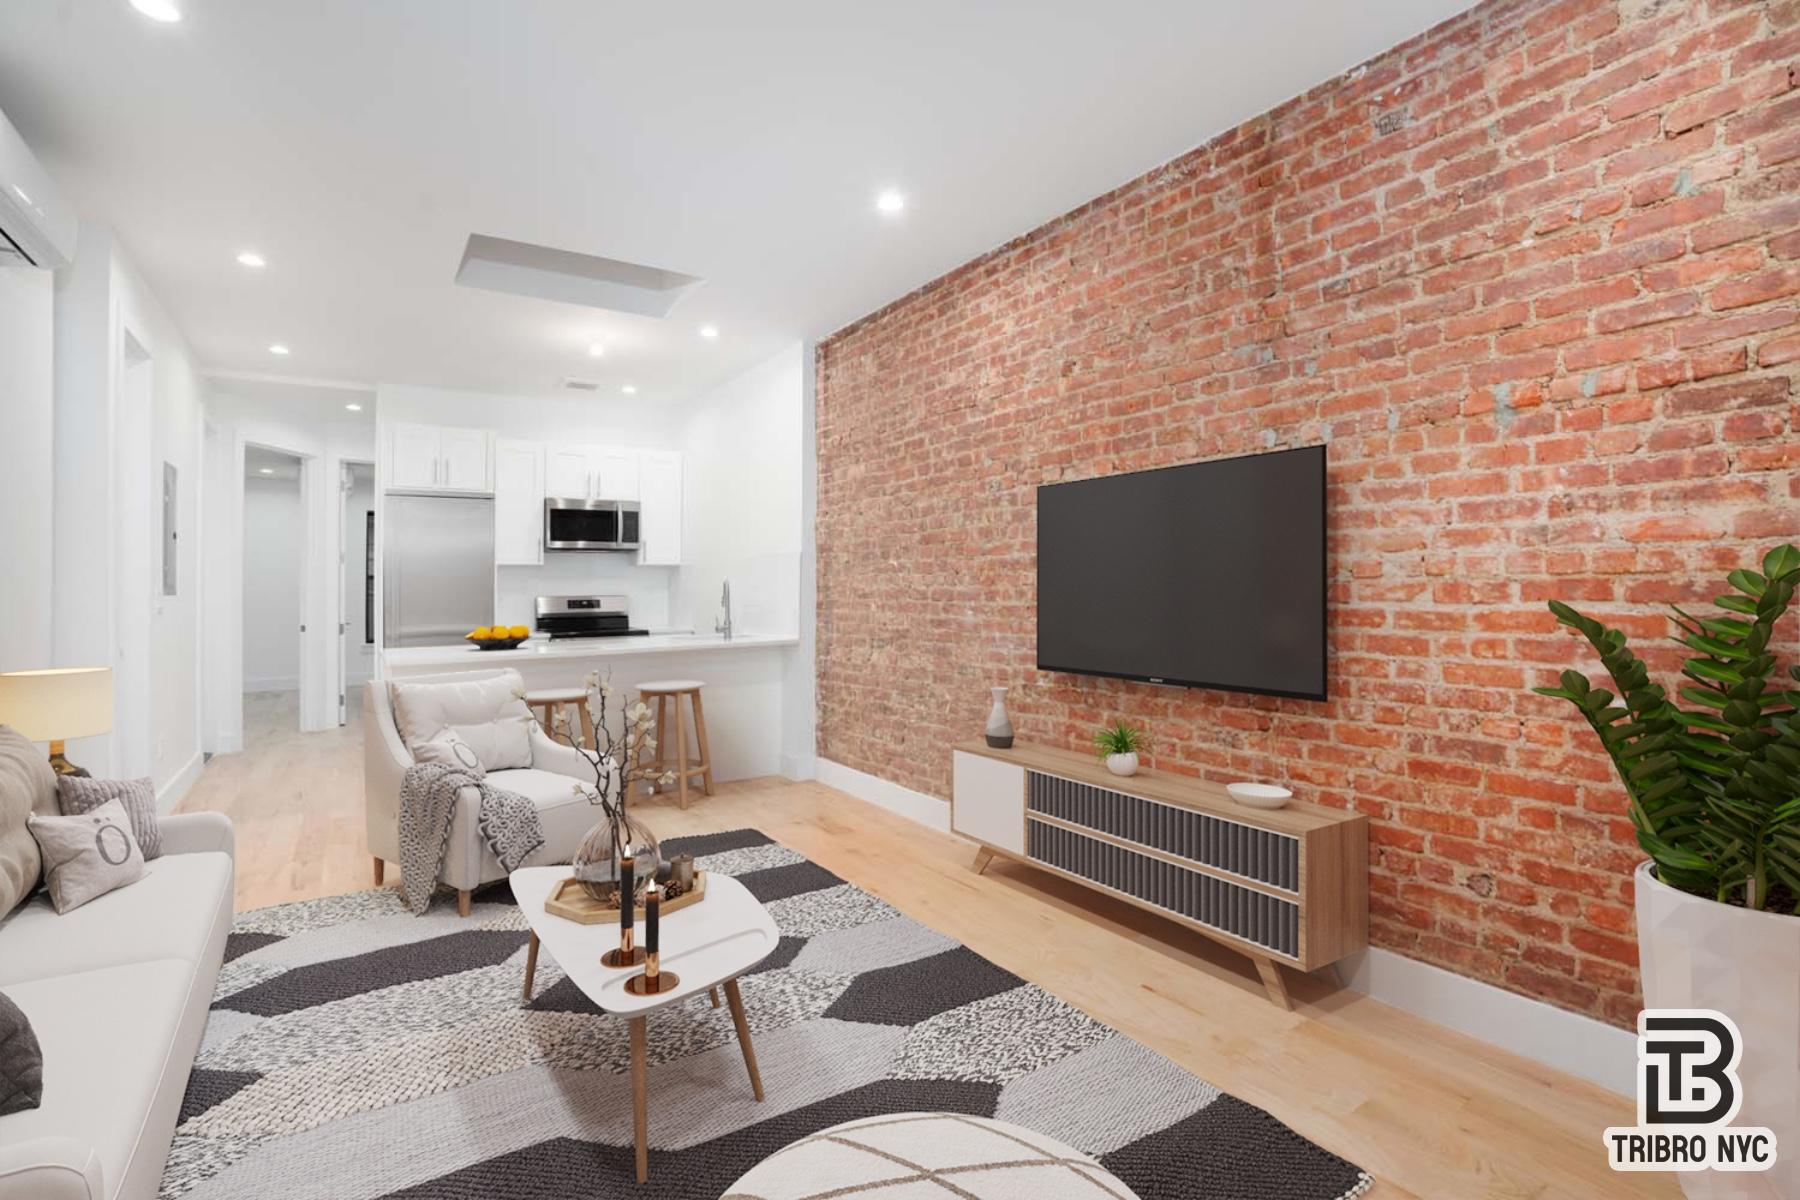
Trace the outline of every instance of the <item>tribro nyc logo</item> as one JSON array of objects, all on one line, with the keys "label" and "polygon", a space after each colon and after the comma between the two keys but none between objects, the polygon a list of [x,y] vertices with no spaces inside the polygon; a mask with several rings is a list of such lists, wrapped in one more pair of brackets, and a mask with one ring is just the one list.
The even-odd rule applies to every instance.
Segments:
[{"label": "tribro nyc logo", "polygon": [[1743,1100],[1736,1069],[1744,1049],[1738,1028],[1726,1014],[1706,1009],[1653,1009],[1641,1011],[1638,1026],[1638,1082],[1637,1127],[1608,1127],[1604,1135],[1610,1166],[1617,1171],[1765,1171],[1776,1162],[1776,1138],[1768,1128],[1731,1126]]}]

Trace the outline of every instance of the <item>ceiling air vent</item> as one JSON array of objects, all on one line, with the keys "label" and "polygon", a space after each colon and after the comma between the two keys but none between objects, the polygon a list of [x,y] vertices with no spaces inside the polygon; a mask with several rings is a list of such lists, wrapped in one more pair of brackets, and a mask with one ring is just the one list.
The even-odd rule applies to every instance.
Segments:
[{"label": "ceiling air vent", "polygon": [[464,286],[658,318],[667,316],[681,298],[704,281],[698,277],[643,265],[483,235],[470,235],[455,281]]},{"label": "ceiling air vent", "polygon": [[585,392],[597,392],[601,386],[600,382],[596,380],[573,377],[566,377],[561,380],[560,386],[565,390]]}]

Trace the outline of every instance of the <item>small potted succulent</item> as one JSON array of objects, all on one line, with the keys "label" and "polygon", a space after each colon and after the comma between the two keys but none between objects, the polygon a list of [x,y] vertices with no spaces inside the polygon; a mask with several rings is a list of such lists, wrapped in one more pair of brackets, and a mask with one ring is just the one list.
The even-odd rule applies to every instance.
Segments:
[{"label": "small potted succulent", "polygon": [[1139,768],[1139,753],[1148,751],[1149,743],[1146,733],[1121,719],[1099,730],[1094,737],[1097,755],[1114,775],[1133,776]]}]

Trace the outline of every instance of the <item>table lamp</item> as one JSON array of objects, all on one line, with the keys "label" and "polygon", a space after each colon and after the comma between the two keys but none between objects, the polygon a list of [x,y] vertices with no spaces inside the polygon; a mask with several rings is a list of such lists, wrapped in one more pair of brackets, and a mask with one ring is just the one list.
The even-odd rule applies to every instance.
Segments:
[{"label": "table lamp", "polygon": [[56,774],[86,776],[89,772],[70,763],[64,755],[65,740],[111,732],[113,712],[113,681],[111,667],[85,667],[0,672],[0,724],[8,725],[29,740],[49,742],[49,761]]}]

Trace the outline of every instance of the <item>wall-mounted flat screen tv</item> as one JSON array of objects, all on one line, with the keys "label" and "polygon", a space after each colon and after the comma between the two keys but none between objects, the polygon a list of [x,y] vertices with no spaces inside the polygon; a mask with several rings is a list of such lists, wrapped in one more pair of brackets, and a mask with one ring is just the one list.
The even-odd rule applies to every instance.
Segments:
[{"label": "wall-mounted flat screen tv", "polygon": [[1326,699],[1326,450],[1317,446],[1041,486],[1037,494],[1037,661],[1039,669],[1319,700]]}]

